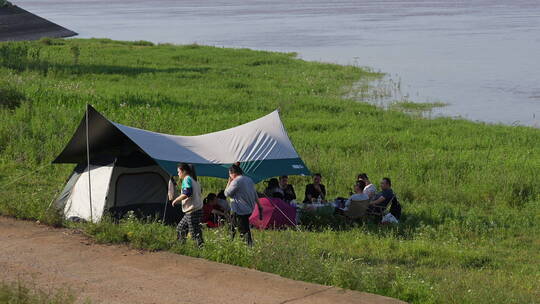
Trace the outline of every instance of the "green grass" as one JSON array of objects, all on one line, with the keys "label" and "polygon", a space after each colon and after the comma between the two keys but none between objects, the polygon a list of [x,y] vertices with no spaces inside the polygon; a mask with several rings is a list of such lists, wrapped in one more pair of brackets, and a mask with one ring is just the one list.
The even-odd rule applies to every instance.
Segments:
[{"label": "green grass", "polygon": [[[175,244],[173,229],[154,223],[144,224],[130,219],[117,226],[107,222],[81,227],[100,242],[125,242],[139,248],[171,251],[276,273],[286,277],[386,295],[417,303],[539,303],[540,259],[540,190],[538,186],[540,163],[540,131],[532,128],[484,124],[447,118],[427,119],[392,109],[386,111],[369,104],[346,99],[357,80],[365,83],[382,75],[354,67],[301,61],[290,54],[189,45],[179,46],[102,39],[84,40],[48,40],[37,42],[0,44],[0,213],[59,225],[55,214],[44,210],[62,187],[73,166],[67,165],[46,166],[65,146],[83,115],[86,103],[91,104],[113,121],[158,132],[187,135],[206,133],[231,127],[257,118],[279,107],[287,130],[296,148],[312,171],[322,173],[330,196],[346,196],[357,173],[366,171],[375,182],[384,176],[390,176],[403,205],[405,216],[399,227],[364,226],[342,231],[328,229],[316,232],[274,231],[257,232],[255,249],[248,249],[240,242],[229,242],[223,230],[206,231],[207,243],[203,250]],[[202,179],[203,187],[210,192],[222,188],[225,182],[217,179]],[[310,179],[295,176],[291,180],[300,194]],[[36,172],[14,183],[15,178],[39,168]]]},{"label": "green grass", "polygon": [[[53,290],[44,290],[21,281],[13,282],[8,282],[0,281],[0,303],[13,304],[74,304],[77,298],[68,290],[63,289]],[[90,303],[88,300],[84,303]]]}]

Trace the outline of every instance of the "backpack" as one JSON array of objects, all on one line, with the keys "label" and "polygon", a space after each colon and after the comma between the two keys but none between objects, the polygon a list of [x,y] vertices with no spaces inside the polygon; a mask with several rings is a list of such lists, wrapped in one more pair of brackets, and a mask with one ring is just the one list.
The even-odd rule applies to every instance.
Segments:
[{"label": "backpack", "polygon": [[395,195],[391,202],[390,211],[390,212],[395,218],[399,220],[401,216],[402,212],[402,208],[396,196]]}]

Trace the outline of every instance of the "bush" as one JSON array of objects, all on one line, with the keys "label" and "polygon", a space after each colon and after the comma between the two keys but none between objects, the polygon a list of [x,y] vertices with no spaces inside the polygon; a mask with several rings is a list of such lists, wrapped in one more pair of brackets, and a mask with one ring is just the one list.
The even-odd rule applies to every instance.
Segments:
[{"label": "bush", "polygon": [[133,42],[133,45],[140,46],[154,46],[154,43],[148,41],[140,40],[141,41],[137,41]]}]

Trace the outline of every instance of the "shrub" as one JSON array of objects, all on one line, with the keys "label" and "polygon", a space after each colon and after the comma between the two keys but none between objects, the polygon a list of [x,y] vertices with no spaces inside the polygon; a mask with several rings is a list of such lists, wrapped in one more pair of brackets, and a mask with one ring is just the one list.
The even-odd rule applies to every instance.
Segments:
[{"label": "shrub", "polygon": [[0,81],[0,107],[11,109],[15,109],[16,107],[20,106],[21,102],[25,100],[25,95],[13,86],[6,82]]},{"label": "shrub", "polygon": [[154,43],[148,41],[140,40],[141,41],[137,41],[133,42],[133,45],[140,46],[154,46]]}]

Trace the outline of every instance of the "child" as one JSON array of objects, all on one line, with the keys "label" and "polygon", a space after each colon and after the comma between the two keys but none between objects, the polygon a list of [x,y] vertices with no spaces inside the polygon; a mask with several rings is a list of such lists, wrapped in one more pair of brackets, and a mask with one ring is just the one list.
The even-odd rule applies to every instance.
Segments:
[{"label": "child", "polygon": [[191,165],[184,163],[180,163],[177,167],[178,176],[182,180],[181,191],[181,195],[172,202],[173,208],[176,203],[181,202],[184,216],[177,226],[178,240],[183,243],[186,240],[188,232],[191,233],[192,238],[196,240],[199,247],[204,243],[202,235],[201,224],[201,219],[203,215],[203,206],[201,188],[196,178],[195,170]]},{"label": "child", "polygon": [[219,217],[225,217],[224,210],[219,206],[218,201],[218,196],[214,193],[209,193],[204,200],[203,213],[203,222],[206,223],[208,228],[214,228],[219,226]]}]

